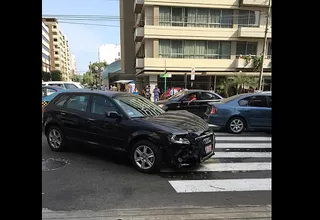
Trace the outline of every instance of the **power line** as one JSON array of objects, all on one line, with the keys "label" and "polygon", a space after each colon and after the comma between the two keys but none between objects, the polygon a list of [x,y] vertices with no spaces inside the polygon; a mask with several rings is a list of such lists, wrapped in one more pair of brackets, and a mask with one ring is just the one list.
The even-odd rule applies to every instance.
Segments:
[{"label": "power line", "polygon": [[65,22],[63,21],[58,23],[73,24],[83,25],[98,26],[113,27],[121,27],[118,25],[112,25],[100,24],[86,23],[72,22]]}]

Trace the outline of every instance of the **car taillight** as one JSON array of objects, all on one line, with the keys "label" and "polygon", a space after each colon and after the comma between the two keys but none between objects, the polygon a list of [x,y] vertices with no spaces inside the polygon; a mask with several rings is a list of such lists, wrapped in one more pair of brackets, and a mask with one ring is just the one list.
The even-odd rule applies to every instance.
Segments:
[{"label": "car taillight", "polygon": [[213,106],[211,109],[210,114],[212,114],[212,115],[217,113],[218,109],[217,108]]}]

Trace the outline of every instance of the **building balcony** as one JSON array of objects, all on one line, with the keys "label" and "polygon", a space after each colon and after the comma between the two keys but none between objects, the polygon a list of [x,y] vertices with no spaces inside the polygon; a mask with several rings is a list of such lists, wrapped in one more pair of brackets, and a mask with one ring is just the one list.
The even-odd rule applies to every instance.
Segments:
[{"label": "building balcony", "polygon": [[144,27],[138,27],[135,29],[135,33],[134,36],[135,42],[141,42],[143,40],[144,36]]},{"label": "building balcony", "polygon": [[144,67],[144,59],[143,58],[139,58],[137,59],[136,60],[136,69],[143,69]]},{"label": "building balcony", "polygon": [[136,27],[144,27],[145,24],[142,14],[137,14],[136,17],[136,22],[135,20]]},{"label": "building balcony", "polygon": [[141,13],[143,8],[144,2],[144,0],[135,0],[134,5],[134,12],[137,13]]},{"label": "building balcony", "polygon": [[[254,66],[254,59],[252,59],[248,61],[246,61],[246,60],[242,58],[237,58],[235,64],[235,68],[253,68]],[[264,59],[263,67],[266,68],[272,68],[271,64],[271,60],[269,56],[266,56],[268,57]]]},{"label": "building balcony", "polygon": [[161,58],[144,58],[144,69],[147,70],[163,71],[165,68],[169,71],[183,71],[190,72],[192,68],[195,68],[197,73],[198,72],[217,71],[222,71],[235,70],[235,64],[234,66],[235,60],[233,59],[190,59],[168,58],[169,59]]},{"label": "building balcony", "polygon": [[196,0],[189,1],[183,0],[174,0],[176,1],[170,0],[146,0],[145,3],[145,5],[169,5],[175,7],[199,7],[199,5],[204,8],[211,8],[219,6],[219,8],[239,8],[239,2],[240,0]]},{"label": "building balcony", "polygon": [[[239,27],[238,32],[238,37],[255,38],[264,38],[265,32],[265,27],[258,27],[260,28],[254,27]],[[270,26],[268,29],[267,37],[269,38],[273,37],[271,35],[272,30]]]},{"label": "building balcony", "polygon": [[[247,7],[253,6],[264,7],[268,7],[269,1],[269,0],[240,0],[240,6]],[[271,6],[272,5],[272,1],[270,0],[271,2]]]},{"label": "building balcony", "polygon": [[177,39],[188,40],[225,40],[226,38],[232,40],[232,38],[237,39],[238,37],[238,29],[234,28],[212,28],[190,27],[186,27],[166,26],[162,26],[144,25],[144,32],[145,38],[160,39],[174,39],[179,40]]}]

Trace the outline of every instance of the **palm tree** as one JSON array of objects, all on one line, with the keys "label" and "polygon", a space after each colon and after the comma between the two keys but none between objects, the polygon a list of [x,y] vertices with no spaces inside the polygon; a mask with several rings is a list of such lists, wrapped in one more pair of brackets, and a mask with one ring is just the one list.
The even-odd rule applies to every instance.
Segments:
[{"label": "palm tree", "polygon": [[258,78],[253,76],[249,76],[243,73],[238,73],[240,74],[235,74],[235,76],[229,77],[227,78],[233,81],[236,86],[236,88],[237,94],[242,93],[243,93],[245,86],[253,87],[253,88],[257,87],[259,79]]},{"label": "palm tree", "polygon": [[226,98],[229,97],[229,93],[230,87],[231,89],[234,85],[234,83],[231,79],[225,78],[218,84],[220,85],[216,86],[222,91],[223,91],[223,93]]}]

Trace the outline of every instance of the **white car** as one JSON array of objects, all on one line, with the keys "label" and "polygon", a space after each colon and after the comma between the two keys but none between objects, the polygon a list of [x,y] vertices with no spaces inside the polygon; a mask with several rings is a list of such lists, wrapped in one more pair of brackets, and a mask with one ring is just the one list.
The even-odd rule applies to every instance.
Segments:
[{"label": "white car", "polygon": [[84,87],[80,82],[60,81],[50,81],[46,82],[42,82],[42,86],[58,86],[62,87],[66,89],[83,89]]}]

